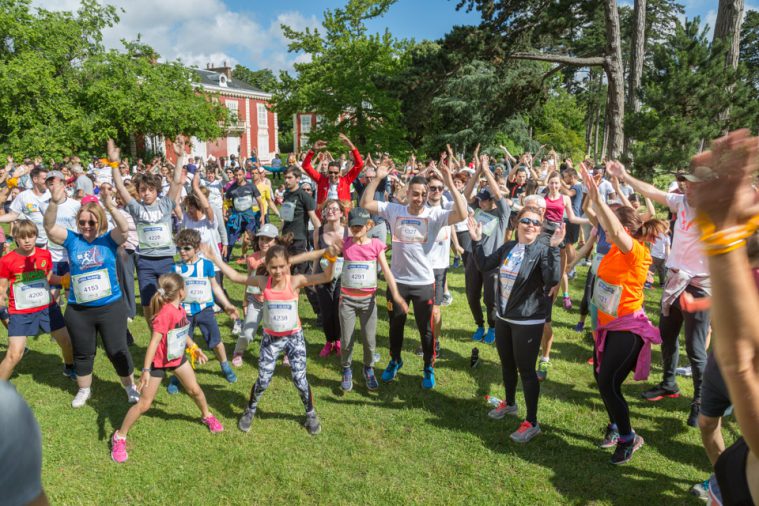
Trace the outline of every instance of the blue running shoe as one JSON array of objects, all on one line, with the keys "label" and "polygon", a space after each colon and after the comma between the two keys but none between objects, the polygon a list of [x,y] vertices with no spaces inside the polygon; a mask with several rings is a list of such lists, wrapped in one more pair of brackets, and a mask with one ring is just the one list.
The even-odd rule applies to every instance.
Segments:
[{"label": "blue running shoe", "polygon": [[366,382],[367,389],[370,391],[376,391],[379,387],[373,367],[364,368],[364,375]]},{"label": "blue running shoe", "polygon": [[346,392],[353,390],[352,372],[351,367],[346,367],[348,368],[343,368],[342,376],[341,385],[342,390]]},{"label": "blue running shoe", "polygon": [[475,341],[482,341],[484,334],[485,334],[485,330],[483,326],[479,326],[472,336],[472,340]]},{"label": "blue running shoe", "polygon": [[578,322],[573,328],[574,331],[577,332],[583,332],[584,330],[585,325],[584,322]]},{"label": "blue running shoe", "polygon": [[226,379],[230,383],[234,383],[237,381],[237,377],[228,362],[222,362],[221,365],[221,370]]},{"label": "blue running shoe", "polygon": [[175,376],[171,376],[167,389],[168,394],[173,395],[178,394],[179,392],[179,381]]},{"label": "blue running shoe", "polygon": [[391,359],[387,367],[383,373],[381,377],[383,382],[390,382],[396,377],[398,372],[403,366],[403,362],[401,359],[397,362],[393,359]]},{"label": "blue running shoe", "polygon": [[493,344],[495,340],[495,331],[494,327],[489,327],[487,332],[484,337],[483,342],[486,344]]},{"label": "blue running shoe", "polygon": [[422,382],[422,389],[430,389],[434,388],[436,383],[434,371],[433,367],[429,366],[424,368],[424,374]]}]

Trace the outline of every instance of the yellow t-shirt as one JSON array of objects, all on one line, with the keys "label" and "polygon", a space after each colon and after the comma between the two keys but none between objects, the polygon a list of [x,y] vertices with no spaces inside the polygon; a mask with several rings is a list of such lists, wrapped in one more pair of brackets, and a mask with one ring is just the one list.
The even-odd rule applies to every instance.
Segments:
[{"label": "yellow t-shirt", "polygon": [[[261,200],[263,203],[263,209],[262,214],[264,215],[267,213],[269,200],[272,199],[270,185],[264,181],[255,185],[259,191],[261,195]],[[256,200],[252,207],[252,212],[259,212],[259,207]]]}]

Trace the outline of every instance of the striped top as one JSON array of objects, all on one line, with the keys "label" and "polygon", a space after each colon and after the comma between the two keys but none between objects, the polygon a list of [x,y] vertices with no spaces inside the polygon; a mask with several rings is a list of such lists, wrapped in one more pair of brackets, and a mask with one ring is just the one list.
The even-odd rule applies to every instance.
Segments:
[{"label": "striped top", "polygon": [[175,264],[175,272],[179,274],[184,278],[185,284],[185,298],[182,304],[188,316],[192,316],[207,308],[214,307],[214,301],[211,280],[215,278],[214,265],[210,260],[200,257],[196,263],[179,263]]}]

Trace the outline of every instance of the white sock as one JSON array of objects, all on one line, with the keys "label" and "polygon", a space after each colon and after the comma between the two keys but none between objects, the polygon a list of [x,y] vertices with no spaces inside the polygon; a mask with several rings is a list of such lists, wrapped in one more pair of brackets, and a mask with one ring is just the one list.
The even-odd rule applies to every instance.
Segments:
[{"label": "white sock", "polygon": [[81,387],[83,388],[79,388],[79,391],[85,393],[89,394],[91,391],[91,387]]},{"label": "white sock", "polygon": [[544,356],[540,358],[540,362],[548,362],[551,360],[547,357]]}]

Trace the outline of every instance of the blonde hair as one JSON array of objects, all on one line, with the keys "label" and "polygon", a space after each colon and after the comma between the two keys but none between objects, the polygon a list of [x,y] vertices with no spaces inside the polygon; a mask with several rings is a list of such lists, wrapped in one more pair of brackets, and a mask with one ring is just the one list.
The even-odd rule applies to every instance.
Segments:
[{"label": "blonde hair", "polygon": [[77,225],[82,212],[88,212],[93,215],[94,215],[97,220],[98,224],[97,236],[103,234],[107,229],[108,225],[106,217],[105,212],[101,205],[95,202],[89,202],[89,203],[82,205],[76,215],[77,221]]},{"label": "blonde hair", "polygon": [[158,288],[156,294],[150,299],[150,309],[154,319],[162,307],[178,298],[180,290],[184,289],[185,284],[184,279],[180,274],[173,272],[160,276],[158,283]]}]

